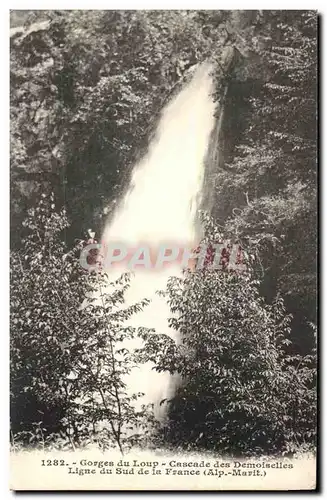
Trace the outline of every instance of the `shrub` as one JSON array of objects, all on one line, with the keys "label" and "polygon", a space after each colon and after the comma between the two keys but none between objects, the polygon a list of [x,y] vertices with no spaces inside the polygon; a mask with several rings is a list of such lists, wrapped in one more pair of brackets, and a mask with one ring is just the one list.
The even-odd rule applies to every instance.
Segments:
[{"label": "shrub", "polygon": [[104,446],[123,446],[141,439],[139,431],[151,418],[150,408],[140,404],[136,407],[135,403],[143,394],[129,394],[126,385],[126,378],[134,365],[133,353],[128,348],[128,342],[136,336],[135,328],[126,325],[126,320],[146,306],[147,300],[124,307],[124,294],[129,286],[130,277],[124,274],[112,284],[104,272],[86,273],[80,265],[78,258],[83,242],[68,252],[61,239],[68,222],[64,211],[56,212],[53,196],[48,199],[44,195],[36,208],[30,211],[24,223],[27,234],[22,243],[22,250],[11,253],[11,418],[13,442],[33,445],[52,442],[59,434],[73,447],[95,441]]},{"label": "shrub", "polygon": [[[170,326],[181,336],[178,344],[166,335],[158,336],[144,331],[145,347],[140,353],[141,359],[150,359],[156,363],[156,370],[179,374],[183,382],[172,399],[168,402],[170,420],[165,432],[166,438],[175,445],[181,445],[188,448],[203,448],[236,455],[270,453],[291,453],[300,446],[307,447],[313,445],[315,433],[315,379],[314,356],[302,357],[290,354],[290,316],[286,314],[282,299],[278,295],[272,304],[266,304],[259,294],[259,284],[248,261],[246,271],[239,273],[226,270],[218,271],[209,267],[201,271],[192,272],[187,269],[182,277],[172,277],[169,281],[166,294],[171,310]],[[216,229],[208,224],[205,241],[221,241],[221,236]]]}]

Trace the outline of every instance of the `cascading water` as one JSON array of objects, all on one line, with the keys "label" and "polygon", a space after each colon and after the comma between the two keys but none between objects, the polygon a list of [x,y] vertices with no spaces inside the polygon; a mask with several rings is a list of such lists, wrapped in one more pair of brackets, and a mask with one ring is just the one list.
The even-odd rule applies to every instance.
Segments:
[{"label": "cascading water", "polygon": [[[211,132],[215,123],[215,105],[212,98],[213,84],[210,65],[205,63],[196,69],[192,78],[179,93],[163,110],[156,134],[145,157],[134,168],[130,188],[114,217],[106,226],[102,240],[107,245],[118,242],[134,248],[141,242],[155,248],[161,243],[190,243],[196,240],[196,218],[201,196],[204,176],[204,164]],[[177,333],[169,328],[167,319],[170,315],[169,307],[163,298],[157,295],[155,291],[164,289],[169,276],[181,274],[181,268],[177,264],[166,269],[152,270],[136,269],[129,289],[125,297],[127,304],[133,304],[144,298],[151,299],[150,305],[131,319],[131,325],[153,328],[159,333],[167,333],[178,342]],[[160,400],[170,397],[173,389],[171,375],[155,372],[148,363],[135,370],[127,381],[130,393],[145,392],[142,403],[155,403],[156,415],[160,417],[159,404]],[[125,270],[115,268],[108,273],[113,280]]]}]

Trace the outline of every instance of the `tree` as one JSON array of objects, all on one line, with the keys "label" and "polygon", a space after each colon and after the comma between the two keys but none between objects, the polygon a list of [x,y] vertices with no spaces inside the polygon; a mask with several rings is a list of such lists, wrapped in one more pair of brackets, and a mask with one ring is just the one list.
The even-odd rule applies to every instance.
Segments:
[{"label": "tree", "polygon": [[[317,124],[317,14],[312,11],[261,11],[256,36],[247,42],[249,48],[256,56],[257,66],[251,69],[248,64],[248,75],[243,76],[243,85],[235,86],[239,93],[245,86],[242,102],[237,105],[237,115],[229,103],[228,120],[240,122],[243,127],[225,159],[224,165],[216,173],[216,198],[215,215],[231,237],[241,240],[257,255],[258,268],[264,277],[262,287],[263,294],[270,300],[277,291],[281,292],[288,310],[294,314],[293,331],[302,336],[294,338],[297,350],[307,352],[310,347],[310,322],[316,322],[316,258],[317,222],[316,218],[317,190],[317,152],[316,148]],[[241,77],[236,72],[232,79],[234,86]]]},{"label": "tree", "polygon": [[128,349],[128,341],[136,336],[135,329],[123,323],[148,304],[147,300],[124,308],[124,294],[129,285],[129,275],[123,275],[112,284],[102,270],[90,274],[84,271],[79,263],[80,245],[68,252],[61,240],[62,233],[68,224],[65,212],[56,212],[53,196],[49,199],[44,196],[34,210],[30,210],[24,225],[27,231],[21,250],[11,254],[11,418],[14,441],[33,444],[33,440],[39,440],[38,445],[79,446],[95,440],[103,447],[118,445],[121,450],[130,443],[138,442],[144,419],[151,421],[151,408],[136,402],[142,397],[141,393],[129,395],[126,385],[126,378],[134,365],[133,353]]},{"label": "tree", "polygon": [[[220,271],[209,267],[195,272],[185,271],[183,278],[174,277],[170,279],[166,292],[172,315],[170,325],[180,336],[180,343],[175,343],[169,336],[160,336],[144,331],[145,349],[140,355],[155,362],[157,370],[178,373],[183,381],[175,396],[168,402],[170,421],[166,430],[169,442],[190,449],[210,449],[223,453],[241,455],[261,453],[277,454],[293,452],[300,447],[310,446],[314,442],[315,416],[315,399],[314,362],[313,357],[289,356],[290,315],[286,314],[282,298],[277,296],[271,305],[266,304],[259,293],[259,285],[248,262],[247,270],[241,273],[227,270]],[[217,229],[208,227],[205,241],[220,241],[222,236]]]}]

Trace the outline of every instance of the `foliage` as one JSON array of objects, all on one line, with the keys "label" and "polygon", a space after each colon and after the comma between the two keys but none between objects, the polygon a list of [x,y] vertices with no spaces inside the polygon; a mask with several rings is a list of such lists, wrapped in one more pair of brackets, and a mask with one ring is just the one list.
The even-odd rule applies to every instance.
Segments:
[{"label": "foliage", "polygon": [[[242,241],[256,253],[260,272],[264,277],[262,290],[269,301],[277,290],[282,293],[287,305],[287,309],[294,314],[294,330],[301,331],[303,336],[294,338],[298,348],[305,352],[310,345],[307,340],[310,336],[308,321],[316,322],[316,258],[317,222],[316,218],[317,192],[317,17],[314,11],[261,11],[256,38],[248,46],[256,56],[257,65],[255,70],[244,76],[244,85],[235,85],[235,92],[243,93],[243,115],[233,108],[228,107],[228,119],[244,122],[238,138],[231,145],[222,168],[216,172],[216,196],[218,201],[215,210],[215,215],[223,226],[225,232]],[[235,73],[234,83],[242,78]],[[235,99],[230,93],[230,100]]]},{"label": "foliage", "polygon": [[[245,272],[218,271],[209,267],[196,272],[186,271],[182,278],[172,277],[169,281],[166,294],[171,310],[170,326],[179,334],[180,342],[176,343],[168,336],[142,332],[146,343],[144,350],[140,352],[141,359],[150,359],[155,362],[157,370],[178,373],[183,382],[169,404],[170,422],[165,432],[171,442],[189,449],[212,449],[221,453],[236,455],[267,453],[271,454],[292,453],[300,446],[313,446],[315,433],[315,364],[313,355],[302,357],[289,355],[290,316],[286,313],[282,298],[277,296],[271,305],[266,304],[259,293],[258,284],[248,261]],[[209,226],[206,239],[216,242],[221,233]]]},{"label": "foliage", "polygon": [[81,244],[68,253],[60,237],[67,224],[67,219],[64,211],[56,212],[53,197],[43,198],[34,210],[30,210],[25,223],[28,233],[19,252],[13,252],[11,256],[11,405],[12,431],[16,438],[32,440],[36,437],[35,428],[44,433],[46,442],[51,442],[51,434],[56,433],[65,437],[71,446],[95,440],[106,446],[116,444],[120,447],[136,442],[145,420],[151,421],[151,410],[140,403],[137,410],[134,404],[143,394],[128,394],[126,388],[126,378],[134,365],[133,355],[128,348],[128,341],[136,336],[135,330],[123,323],[147,305],[147,300],[124,307],[124,294],[129,286],[129,275],[124,275],[111,284],[107,275],[100,271],[89,274],[82,269],[78,260]]}]

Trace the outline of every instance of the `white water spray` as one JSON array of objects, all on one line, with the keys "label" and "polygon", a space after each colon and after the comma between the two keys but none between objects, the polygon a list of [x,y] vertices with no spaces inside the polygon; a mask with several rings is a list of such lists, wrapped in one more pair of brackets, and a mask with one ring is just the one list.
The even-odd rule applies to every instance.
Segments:
[{"label": "white water spray", "polygon": [[[201,197],[204,175],[204,163],[210,137],[215,121],[214,117],[215,105],[212,97],[213,85],[210,65],[204,64],[197,68],[191,80],[171,102],[164,108],[155,137],[150,146],[148,154],[134,168],[130,188],[114,217],[105,229],[102,241],[108,245],[114,242],[122,242],[128,246],[134,247],[141,242],[155,247],[162,243],[193,243],[197,237],[195,221]],[[164,289],[169,276],[180,274],[181,270],[177,263],[174,267],[153,271],[136,270],[126,297],[127,304],[133,304],[144,298],[151,299],[151,304],[132,318],[131,325],[155,328],[158,333],[166,333],[178,341],[177,333],[169,329],[167,319],[170,315],[168,306],[163,298],[156,295],[156,291]],[[171,397],[173,388],[169,374],[155,372],[148,363],[133,372],[128,381],[129,392],[145,392],[144,403],[155,403],[157,417],[160,399]],[[110,278],[115,279],[124,270],[109,272]]]}]

